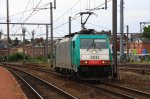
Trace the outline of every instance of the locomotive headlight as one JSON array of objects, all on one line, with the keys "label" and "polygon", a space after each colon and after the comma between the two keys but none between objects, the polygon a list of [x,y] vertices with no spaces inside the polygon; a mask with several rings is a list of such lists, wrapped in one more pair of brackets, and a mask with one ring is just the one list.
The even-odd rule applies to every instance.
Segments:
[{"label": "locomotive headlight", "polygon": [[103,65],[105,62],[106,61],[102,61]]},{"label": "locomotive headlight", "polygon": [[94,50],[93,53],[94,54],[97,52]]},{"label": "locomotive headlight", "polygon": [[84,65],[84,64],[88,64],[88,61],[84,60],[86,61],[80,61],[80,63]]},{"label": "locomotive headlight", "polygon": [[102,61],[102,65],[103,64],[109,63],[106,61]]},{"label": "locomotive headlight", "polygon": [[87,64],[89,62],[86,61],[83,63]]}]

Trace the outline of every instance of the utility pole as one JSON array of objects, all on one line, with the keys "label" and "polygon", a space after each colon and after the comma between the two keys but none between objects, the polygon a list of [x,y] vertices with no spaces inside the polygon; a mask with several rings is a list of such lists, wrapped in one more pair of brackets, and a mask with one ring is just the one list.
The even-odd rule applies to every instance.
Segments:
[{"label": "utility pole", "polygon": [[[9,36],[9,2],[10,1],[6,0],[7,12],[7,23],[6,21],[7,25],[7,40],[8,44],[11,43],[12,43]],[[8,60],[8,55],[10,54],[9,45],[7,47],[7,52],[8,50],[7,55],[7,62]]]},{"label": "utility pole", "polygon": [[46,25],[46,48],[45,55],[45,59],[48,59],[48,25]]},{"label": "utility pole", "polygon": [[6,0],[7,8],[7,42],[10,43],[9,32],[9,2],[10,1]]},{"label": "utility pole", "polygon": [[112,74],[113,78],[117,77],[117,0],[112,0],[112,22],[113,20],[112,24],[113,36],[113,51],[114,61],[113,70]]},{"label": "utility pole", "polygon": [[34,46],[35,40],[34,39],[35,31],[33,29],[32,34],[32,57],[34,60],[34,53],[35,55]]},{"label": "utility pole", "polygon": [[51,52],[50,56],[51,60],[51,67],[53,67],[53,12],[52,1],[50,4],[50,17],[51,29]]},{"label": "utility pole", "polygon": [[69,16],[69,36],[71,33],[71,16]]},{"label": "utility pole", "polygon": [[124,10],[123,3],[124,5],[124,0],[120,0],[120,62],[124,60],[124,35],[123,37],[124,29]]},{"label": "utility pole", "polygon": [[1,41],[2,34],[2,30],[0,30],[0,39]]},{"label": "utility pole", "polygon": [[105,10],[107,10],[107,0],[105,0]]},{"label": "utility pole", "polygon": [[22,27],[23,39],[23,65],[25,62],[25,36],[26,28],[24,27]]},{"label": "utility pole", "polygon": [[141,27],[142,23],[140,21],[140,33],[142,33],[142,25]]},{"label": "utility pole", "polygon": [[51,30],[51,67],[53,67],[53,8],[56,9],[56,0],[54,0],[54,7],[52,6],[52,2],[50,2],[50,16]]},{"label": "utility pole", "polygon": [[129,61],[129,26],[127,24],[127,61]]}]

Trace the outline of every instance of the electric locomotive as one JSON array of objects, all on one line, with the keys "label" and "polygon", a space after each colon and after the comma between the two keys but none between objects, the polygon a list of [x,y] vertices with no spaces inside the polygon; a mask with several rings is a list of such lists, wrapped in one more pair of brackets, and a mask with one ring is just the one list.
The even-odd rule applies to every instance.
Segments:
[{"label": "electric locomotive", "polygon": [[[84,25],[86,24],[87,20],[92,13],[93,15],[93,12],[82,12],[80,13],[81,17],[81,24],[82,30],[78,32],[70,34],[65,36],[65,38],[61,39],[58,40],[55,45],[55,63],[54,68],[55,66],[55,71],[65,75],[80,77],[85,78],[90,78],[95,79],[99,78],[108,77],[112,75],[112,67],[113,63],[112,56],[110,48],[110,44],[109,37],[107,34],[101,34],[93,29],[86,29]],[[83,14],[87,14],[89,15],[85,21],[84,23],[82,20],[82,15],[85,15]]]},{"label": "electric locomotive", "polygon": [[71,36],[66,36],[66,37],[62,39],[57,41],[55,47],[55,70],[58,72],[63,74],[72,76],[73,75],[80,77],[97,77],[101,78],[102,77],[106,77],[111,76],[112,72],[112,56],[110,48],[110,43],[108,35],[104,34],[100,34],[94,33],[93,34],[94,30],[87,30],[87,31],[76,33]]}]

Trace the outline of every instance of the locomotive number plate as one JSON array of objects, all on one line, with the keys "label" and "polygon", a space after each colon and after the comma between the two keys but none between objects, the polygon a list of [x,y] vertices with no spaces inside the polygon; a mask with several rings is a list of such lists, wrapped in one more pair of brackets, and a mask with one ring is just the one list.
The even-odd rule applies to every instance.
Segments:
[{"label": "locomotive number plate", "polygon": [[99,59],[99,56],[91,56],[90,59]]}]

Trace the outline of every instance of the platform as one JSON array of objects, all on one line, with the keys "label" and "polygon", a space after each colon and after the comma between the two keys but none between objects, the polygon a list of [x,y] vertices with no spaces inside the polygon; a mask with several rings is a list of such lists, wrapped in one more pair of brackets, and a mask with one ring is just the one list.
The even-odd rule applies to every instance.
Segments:
[{"label": "platform", "polygon": [[3,67],[0,66],[0,99],[27,99],[27,98],[22,90],[16,80],[8,70]]}]

